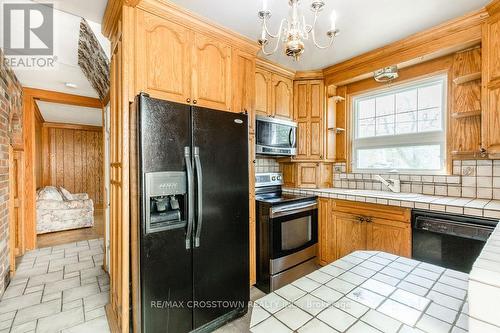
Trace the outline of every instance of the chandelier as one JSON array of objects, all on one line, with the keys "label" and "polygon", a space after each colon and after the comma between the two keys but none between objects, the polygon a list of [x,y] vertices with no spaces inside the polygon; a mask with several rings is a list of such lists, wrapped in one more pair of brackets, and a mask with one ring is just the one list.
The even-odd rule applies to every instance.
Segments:
[{"label": "chandelier", "polygon": [[[268,28],[268,22],[271,16],[271,12],[267,7],[267,0],[263,0],[263,8],[257,13],[262,22],[262,30],[260,39],[258,41],[264,55],[271,55],[277,52],[281,40],[284,45],[284,50],[286,55],[292,57],[296,62],[305,50],[304,40],[308,40],[311,36],[313,42],[316,47],[320,49],[324,49],[329,48],[333,44],[334,38],[338,35],[339,31],[336,27],[336,22],[335,11],[331,15],[331,25],[326,34],[330,41],[325,45],[321,45],[317,42],[315,30],[317,21],[319,14],[325,7],[325,2],[322,0],[313,0],[310,7],[314,14],[314,20],[312,25],[306,24],[304,16],[299,14],[299,10],[300,0],[288,0],[291,10],[291,17],[282,19],[280,25],[279,31],[275,34],[271,33]],[[275,47],[270,51],[265,48],[270,44],[270,39],[277,39]]]}]

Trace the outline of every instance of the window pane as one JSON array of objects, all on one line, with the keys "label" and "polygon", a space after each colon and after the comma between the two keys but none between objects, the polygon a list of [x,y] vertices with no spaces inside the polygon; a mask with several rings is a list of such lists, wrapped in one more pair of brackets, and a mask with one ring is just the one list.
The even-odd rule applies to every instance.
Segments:
[{"label": "window pane", "polygon": [[438,107],[442,105],[442,83],[430,86],[421,88],[418,89],[418,108],[421,109],[429,108]]},{"label": "window pane", "polygon": [[435,109],[430,109],[418,111],[418,122],[419,132],[438,131],[442,129],[441,112],[441,108],[433,108]]},{"label": "window pane", "polygon": [[394,122],[395,116],[391,115],[389,116],[380,117],[376,118],[376,136],[394,135]]},{"label": "window pane", "polygon": [[359,102],[358,105],[358,119],[372,118],[375,117],[375,101],[374,99],[370,99],[368,100],[364,100]]},{"label": "window pane", "polygon": [[377,97],[376,100],[376,116],[378,117],[386,115],[393,114],[394,112],[394,95],[388,95],[386,96]]},{"label": "window pane", "polygon": [[417,90],[415,89],[413,90],[407,91],[396,94],[396,112],[402,112],[413,111],[417,110]]},{"label": "window pane", "polygon": [[360,138],[372,137],[375,136],[375,118],[370,118],[372,119],[364,119],[359,121],[358,124],[358,128],[357,137]]},{"label": "window pane", "polygon": [[417,131],[417,113],[418,112],[414,111],[412,112],[400,113],[396,115],[396,134],[401,134],[416,133]]},{"label": "window pane", "polygon": [[370,149],[357,149],[357,168],[362,169],[390,169],[405,170],[442,170],[441,146],[437,143],[436,145],[414,146],[393,147]]}]

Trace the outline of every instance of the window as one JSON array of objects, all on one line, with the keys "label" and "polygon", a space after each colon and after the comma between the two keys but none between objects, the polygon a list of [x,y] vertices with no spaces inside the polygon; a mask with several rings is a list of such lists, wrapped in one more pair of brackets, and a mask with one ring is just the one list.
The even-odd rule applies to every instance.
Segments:
[{"label": "window", "polygon": [[446,143],[445,117],[446,113],[446,92],[447,80],[446,76],[440,76],[406,85],[392,87],[388,90],[363,95],[353,98],[353,169],[359,172],[400,171],[398,172],[445,173]]}]

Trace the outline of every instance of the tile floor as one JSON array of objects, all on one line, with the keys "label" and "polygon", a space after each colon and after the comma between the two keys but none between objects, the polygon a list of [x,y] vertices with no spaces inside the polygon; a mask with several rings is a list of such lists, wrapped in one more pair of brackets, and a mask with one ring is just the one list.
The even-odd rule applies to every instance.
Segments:
[{"label": "tile floor", "polygon": [[265,293],[254,287],[250,288],[250,301],[251,299],[250,305],[248,311],[246,315],[240,318],[229,323],[213,332],[214,333],[246,333],[250,332],[250,321],[252,313],[252,305],[254,301],[266,295]]},{"label": "tile floor", "polygon": [[103,333],[110,332],[104,308],[108,301],[109,289],[109,277],[102,269],[104,244],[102,238],[76,242],[50,247],[42,248],[26,253],[19,261],[16,274],[7,288],[0,301],[0,333],[8,332],[65,333],[96,332]]}]

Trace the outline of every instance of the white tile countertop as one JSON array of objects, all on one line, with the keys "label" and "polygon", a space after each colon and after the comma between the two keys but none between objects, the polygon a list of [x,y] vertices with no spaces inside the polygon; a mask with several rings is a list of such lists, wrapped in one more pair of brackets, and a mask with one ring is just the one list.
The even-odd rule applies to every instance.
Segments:
[{"label": "white tile countertop", "polygon": [[406,333],[415,332],[438,333],[443,332],[462,333],[468,331],[468,275],[463,273],[382,252],[370,251],[357,251],[326,266],[254,302],[250,326],[250,331],[254,333],[280,333],[292,332],[307,333],[338,332],[361,333]]},{"label": "white tile countertop", "polygon": [[470,306],[471,317],[470,320],[470,333],[477,333],[489,332],[494,333],[500,333],[500,318],[499,314],[500,304],[500,223],[488,240],[480,255],[474,264],[470,274],[469,295],[471,301]]},{"label": "white tile countertop", "polygon": [[385,191],[357,190],[353,189],[328,188],[320,189],[307,189],[283,188],[283,192],[298,194],[312,194],[322,197],[387,205],[452,213],[500,219],[500,200],[493,200],[442,196],[434,196],[421,194],[407,193],[396,193]]}]

